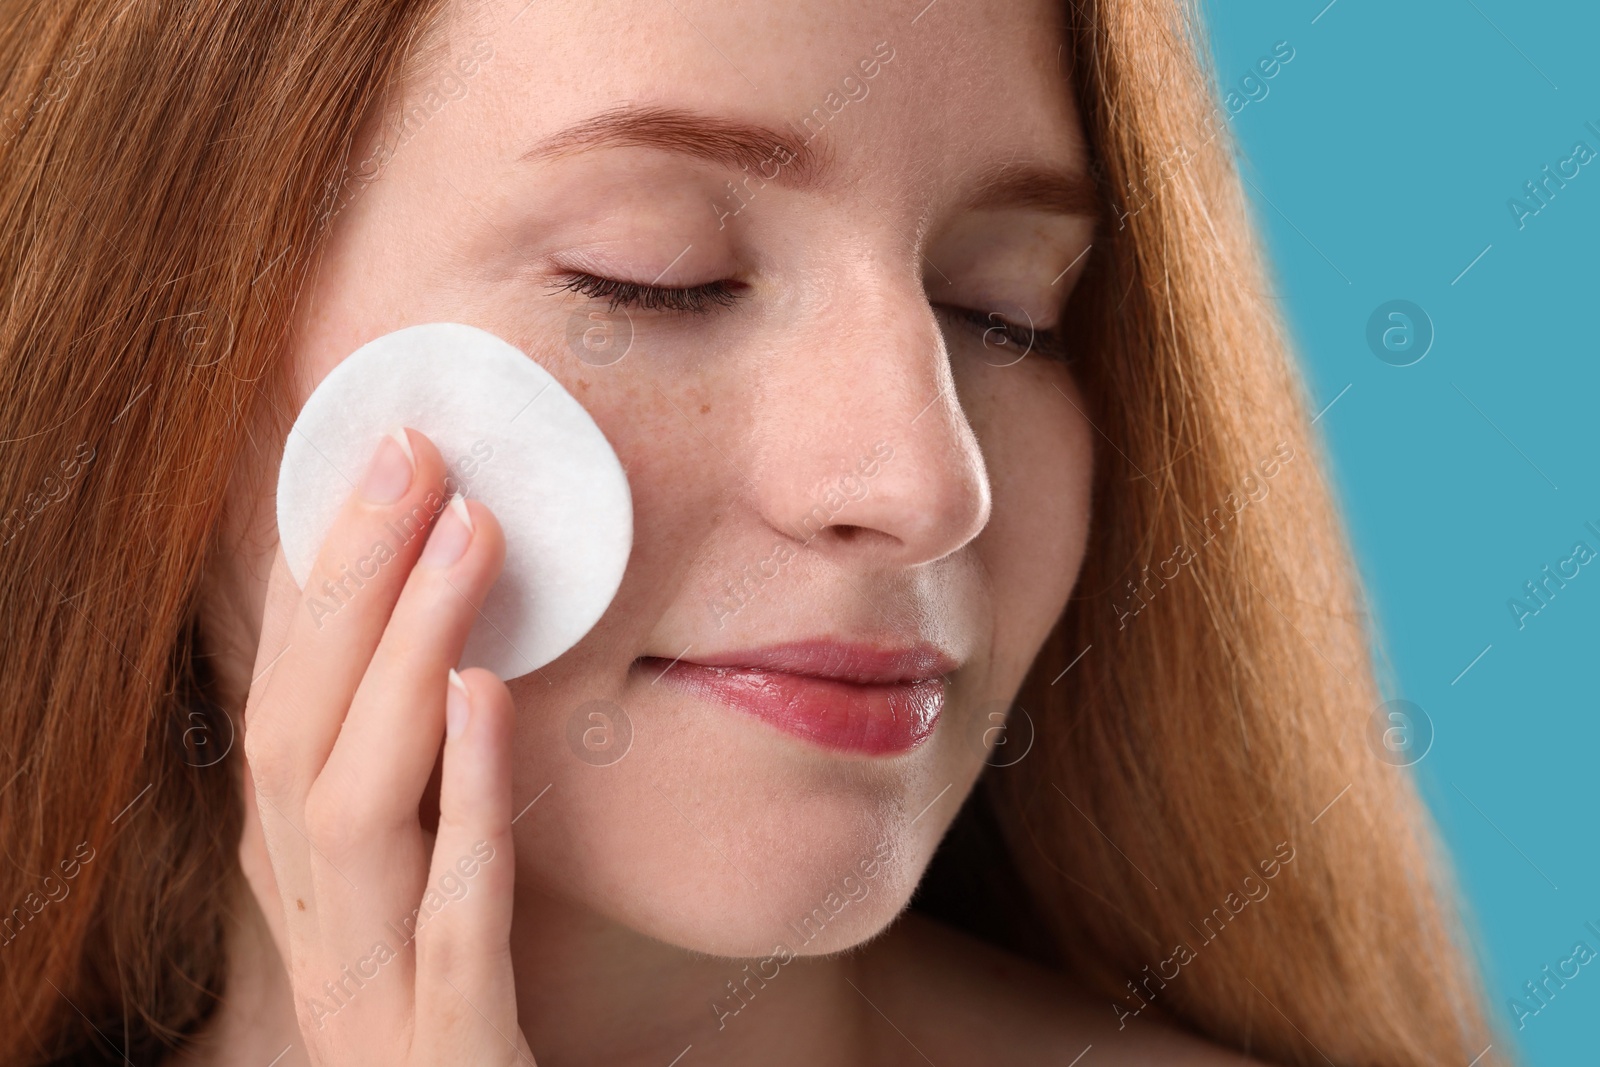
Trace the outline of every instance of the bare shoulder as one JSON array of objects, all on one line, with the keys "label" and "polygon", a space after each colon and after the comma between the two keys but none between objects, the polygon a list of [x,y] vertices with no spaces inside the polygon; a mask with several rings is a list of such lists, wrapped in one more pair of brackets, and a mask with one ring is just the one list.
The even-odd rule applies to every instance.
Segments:
[{"label": "bare shoulder", "polygon": [[1157,1063],[1178,1067],[1260,1067],[1257,1060],[1158,1024],[1143,1022],[1120,1028],[1111,1003],[1086,994],[1057,974],[926,917],[908,911],[888,931],[861,950],[863,991],[885,1024],[875,1042],[889,1063],[938,1063],[943,1067],[1000,1062],[1019,1065],[1099,1067]]}]

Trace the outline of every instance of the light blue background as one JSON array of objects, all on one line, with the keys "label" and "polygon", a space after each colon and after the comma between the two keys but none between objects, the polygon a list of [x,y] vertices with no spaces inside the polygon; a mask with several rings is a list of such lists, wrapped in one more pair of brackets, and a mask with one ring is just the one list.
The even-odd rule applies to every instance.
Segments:
[{"label": "light blue background", "polygon": [[[1255,215],[1266,240],[1291,333],[1302,360],[1315,411],[1332,402],[1319,421],[1387,662],[1386,696],[1416,702],[1432,721],[1437,739],[1414,770],[1453,855],[1483,958],[1491,1005],[1525,1063],[1539,1067],[1595,1062],[1600,1020],[1600,959],[1588,965],[1519,1030],[1508,1003],[1545,965],[1556,966],[1580,939],[1600,951],[1586,920],[1600,927],[1600,835],[1595,834],[1600,559],[1584,567],[1520,630],[1507,602],[1583,542],[1600,552],[1600,502],[1596,238],[1600,233],[1600,159],[1586,166],[1520,231],[1507,202],[1583,141],[1600,153],[1600,78],[1600,5],[1569,0],[1527,6],[1514,0],[1311,1],[1209,0],[1207,14],[1219,80],[1235,84],[1281,40],[1293,44],[1294,57],[1232,121]],[[1437,330],[1431,351],[1413,366],[1397,367],[1376,359],[1364,336],[1372,310],[1396,297],[1421,305]]]}]

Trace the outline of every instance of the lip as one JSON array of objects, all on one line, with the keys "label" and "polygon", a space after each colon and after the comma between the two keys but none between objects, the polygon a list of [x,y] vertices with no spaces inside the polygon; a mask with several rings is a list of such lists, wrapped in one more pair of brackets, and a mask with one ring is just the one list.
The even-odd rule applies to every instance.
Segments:
[{"label": "lip", "polygon": [[893,648],[828,640],[810,640],[755,649],[718,653],[672,662],[651,656],[642,661],[660,670],[656,680],[746,712],[788,733],[831,751],[885,757],[909,751],[931,736],[943,706],[946,686],[943,677],[958,666],[954,659],[929,643]]}]

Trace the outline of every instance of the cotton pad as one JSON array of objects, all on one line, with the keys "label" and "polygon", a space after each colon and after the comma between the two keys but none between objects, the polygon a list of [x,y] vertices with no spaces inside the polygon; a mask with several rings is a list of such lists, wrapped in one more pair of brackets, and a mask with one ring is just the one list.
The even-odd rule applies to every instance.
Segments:
[{"label": "cotton pad", "polygon": [[[576,644],[601,617],[618,589],[632,546],[632,498],[624,470],[607,440],[584,408],[548,372],[513,345],[484,330],[457,323],[433,323],[400,329],[365,344],[335,367],[308,397],[286,441],[278,479],[276,509],[281,544],[295,581],[303,588],[326,536],[385,433],[405,425],[428,436],[447,463],[447,487],[488,506],[505,532],[506,562],[470,633],[460,665],[485,667],[506,680],[535,671]],[[357,556],[335,572],[356,577],[307,592],[309,607],[320,620],[361,595],[357,582],[374,576],[388,552]],[[391,554],[408,535],[393,523],[383,537]]]}]

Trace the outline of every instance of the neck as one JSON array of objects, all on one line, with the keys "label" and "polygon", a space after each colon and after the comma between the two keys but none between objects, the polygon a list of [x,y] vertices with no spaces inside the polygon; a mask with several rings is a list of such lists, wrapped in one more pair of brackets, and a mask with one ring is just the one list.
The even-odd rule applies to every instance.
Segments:
[{"label": "neck", "polygon": [[853,953],[783,962],[708,957],[659,942],[578,906],[520,889],[510,944],[516,965],[520,1017],[541,1066],[602,1064],[664,1066],[691,1048],[696,1066],[730,1063],[845,1063],[859,1059],[866,1005],[852,985],[861,986],[861,956]]},{"label": "neck", "polygon": [[[659,942],[579,906],[519,889],[511,936],[520,1021],[541,1067],[659,1067],[688,1062],[703,1067],[759,1061],[771,1065],[862,1062],[871,1008],[858,991],[868,985],[863,955],[854,952],[822,957],[798,957],[782,963],[708,957]],[[228,938],[228,973],[225,997],[192,1051],[171,1061],[179,1067],[255,1067],[284,1053],[274,1067],[295,1067],[305,1063],[289,982],[269,930],[252,894],[241,879],[236,889],[235,921]]]}]

